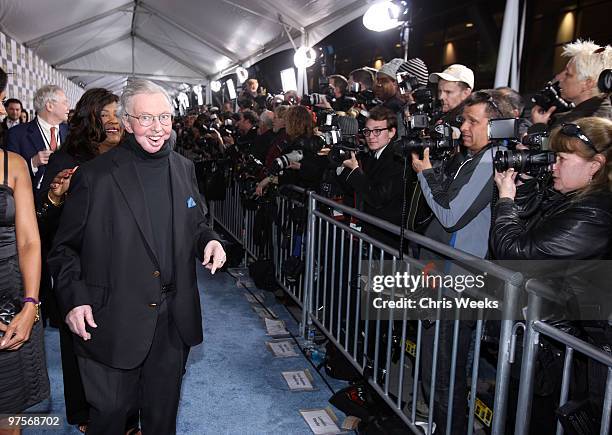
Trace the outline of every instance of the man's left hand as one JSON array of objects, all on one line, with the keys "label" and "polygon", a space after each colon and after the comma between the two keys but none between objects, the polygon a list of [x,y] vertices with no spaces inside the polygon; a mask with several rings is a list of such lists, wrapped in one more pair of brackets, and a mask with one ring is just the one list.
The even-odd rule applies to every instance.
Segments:
[{"label": "man's left hand", "polygon": [[420,173],[424,170],[433,168],[432,167],[429,156],[429,148],[425,148],[423,154],[423,159],[420,159],[418,153],[412,153],[412,167],[416,173]]},{"label": "man's left hand", "polygon": [[226,260],[226,254],[221,244],[217,240],[212,240],[205,246],[202,264],[214,274],[216,270],[222,268]]},{"label": "man's left hand", "polygon": [[352,170],[356,169],[359,165],[354,152],[351,152],[351,158],[346,160],[342,162],[342,165],[347,168]]}]

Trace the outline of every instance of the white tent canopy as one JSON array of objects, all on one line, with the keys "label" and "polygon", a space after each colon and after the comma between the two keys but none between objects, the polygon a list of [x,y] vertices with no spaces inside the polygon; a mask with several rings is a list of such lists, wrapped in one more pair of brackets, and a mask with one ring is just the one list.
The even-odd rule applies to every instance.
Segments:
[{"label": "white tent canopy", "polygon": [[176,93],[181,83],[206,84],[210,80],[232,72],[240,65],[247,67],[272,54],[292,47],[289,33],[297,46],[301,45],[302,34],[307,45],[313,45],[340,27],[363,14],[368,6],[366,0],[141,0],[127,2],[123,0],[28,0],[10,1],[2,0],[0,10],[0,30],[32,49],[43,59],[77,83],[84,84],[86,88],[102,86],[118,92],[130,76],[150,78]]}]

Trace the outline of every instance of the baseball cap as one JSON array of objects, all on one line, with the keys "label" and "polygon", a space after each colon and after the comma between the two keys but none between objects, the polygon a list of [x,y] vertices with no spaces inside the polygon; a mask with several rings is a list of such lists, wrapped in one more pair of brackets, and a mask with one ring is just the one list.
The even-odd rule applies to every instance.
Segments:
[{"label": "baseball cap", "polygon": [[402,63],[398,69],[396,73],[407,72],[416,77],[420,85],[427,86],[428,82],[428,69],[425,63],[419,58],[412,58],[407,61]]},{"label": "baseball cap", "polygon": [[380,74],[384,74],[396,81],[396,76],[397,72],[404,60],[400,58],[395,58],[390,61],[382,65],[382,66],[377,73],[377,78]]},{"label": "baseball cap", "polygon": [[447,81],[458,82],[463,82],[467,84],[470,88],[474,89],[474,74],[472,70],[465,66],[460,64],[453,64],[440,73],[434,73],[429,76],[429,81],[433,83],[437,83],[440,78]]}]

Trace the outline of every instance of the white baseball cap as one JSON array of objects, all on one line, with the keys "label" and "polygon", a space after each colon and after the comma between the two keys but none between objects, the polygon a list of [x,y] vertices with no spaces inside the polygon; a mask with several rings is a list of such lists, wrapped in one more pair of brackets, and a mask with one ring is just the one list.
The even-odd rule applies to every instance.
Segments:
[{"label": "white baseball cap", "polygon": [[432,73],[429,77],[429,81],[432,83],[437,83],[441,79],[448,81],[457,82],[463,82],[473,89],[474,87],[474,74],[472,70],[465,66],[460,64],[453,64],[440,73]]}]

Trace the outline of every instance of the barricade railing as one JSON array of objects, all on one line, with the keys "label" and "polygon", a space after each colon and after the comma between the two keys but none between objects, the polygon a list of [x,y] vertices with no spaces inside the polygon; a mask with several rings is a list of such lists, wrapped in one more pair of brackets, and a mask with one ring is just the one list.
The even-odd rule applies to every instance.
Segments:
[{"label": "barricade railing", "polygon": [[[350,218],[340,222],[334,217],[341,214],[395,235],[399,244],[400,228],[387,222],[294,186],[287,186],[276,198],[276,218],[272,226],[272,252],[262,252],[253,239],[255,211],[243,208],[238,183],[228,185],[225,201],[211,201],[209,209],[213,220],[244,246],[247,255],[253,258],[272,258],[278,283],[302,309],[302,332],[306,337],[310,328],[316,326],[367,380],[371,386],[415,433],[423,433],[416,425],[420,418],[425,420],[425,433],[432,433],[434,416],[438,361],[442,358],[450,359],[450,376],[444,376],[449,391],[454,391],[456,377],[461,376],[457,362],[468,350],[460,345],[460,338],[465,334],[464,322],[457,320],[409,320],[406,310],[396,312],[399,316],[382,319],[376,312],[371,318],[368,310],[361,311],[363,302],[370,303],[371,292],[364,292],[361,286],[362,267],[379,267],[382,274],[385,260],[398,269],[401,264],[409,270],[420,270],[428,265],[406,254],[401,261],[398,249],[387,245],[348,224]],[[481,367],[481,344],[485,323],[482,319],[476,320],[471,328],[470,361],[468,419],[465,434],[473,433],[475,414],[493,435],[508,432],[508,420],[516,422],[514,433],[525,434],[529,427],[534,377],[534,360],[537,355],[537,339],[543,334],[562,343],[567,348],[560,406],[568,400],[569,376],[573,353],[578,352],[608,366],[608,374],[603,409],[601,433],[609,433],[612,402],[612,368],[610,355],[533,317],[539,302],[535,290],[537,283],[530,283],[528,309],[532,320],[527,321],[518,398],[516,415],[507,416],[510,386],[510,371],[515,359],[516,329],[524,324],[514,321],[519,307],[519,298],[524,295],[522,274],[458,250],[408,230],[404,235],[410,251],[417,245],[447,260],[484,274],[503,285],[499,292],[502,310],[499,317],[498,350],[492,402],[486,403],[477,397]],[[454,394],[448,394],[446,428],[436,428],[436,433],[451,433]],[[290,276],[285,264],[295,255],[305,265],[303,273],[295,272]],[[306,223],[296,223],[296,216],[302,213],[306,206]],[[428,373],[426,382],[422,379],[425,369]],[[425,413],[421,407],[422,402],[426,402]],[[563,433],[560,425],[556,434]]]},{"label": "barricade railing", "polygon": [[[276,280],[286,293],[302,308],[304,304],[304,274],[300,267],[305,261],[305,254],[303,237],[304,229],[297,223],[294,216],[303,212],[305,221],[306,214],[304,198],[305,190],[297,186],[284,186],[282,192],[274,198],[275,210],[273,220],[262,225],[271,225],[271,243],[256,243],[255,236],[257,210],[245,207],[240,190],[240,185],[236,180],[232,179],[226,188],[225,199],[220,201],[210,201],[208,206],[211,220],[223,229],[245,249],[245,265],[248,256],[255,260],[262,259],[272,259],[274,266]],[[293,273],[289,273],[284,267],[287,262],[295,253],[299,262],[292,263],[296,266]],[[299,209],[299,213],[293,212]]]},{"label": "barricade railing", "polygon": [[[382,320],[378,310],[375,318],[370,319],[368,308],[361,312],[363,300],[369,305],[371,293],[360,288],[362,271],[364,263],[368,269],[377,268],[383,273],[383,262],[390,261],[393,274],[402,265],[409,269],[420,270],[425,266],[423,262],[406,255],[400,262],[398,250],[382,243],[321,211],[322,206],[356,218],[362,223],[382,229],[396,235],[399,243],[400,227],[309,192],[306,246],[306,280],[307,306],[305,324],[314,324],[331,340],[361,374],[372,372],[368,382],[415,433],[423,433],[414,425],[417,421],[417,404],[420,386],[428,390],[429,408],[426,433],[432,433],[437,377],[436,370],[440,341],[445,349],[451,345],[450,355],[441,355],[441,359],[450,357],[451,361],[448,391],[454,392],[457,371],[457,356],[460,351],[464,356],[468,349],[459,349],[459,331],[465,336],[464,322],[457,320],[436,320],[426,329],[423,320],[408,321],[408,308],[399,311],[401,318],[394,319],[394,312],[390,309],[388,320]],[[503,282],[503,311],[500,315],[499,354],[497,363],[491,427],[492,434],[503,434],[505,430],[510,374],[510,347],[515,315],[522,286],[522,275],[415,233],[406,231],[405,239],[446,259]],[[466,433],[472,434],[478,381],[481,346],[479,340],[474,340],[470,387],[469,416]],[[448,393],[447,427],[437,429],[435,433],[450,433],[454,396]],[[484,326],[483,319],[475,321],[476,337],[480,337]],[[408,344],[413,350],[414,358],[407,362],[404,350]],[[430,367],[425,367],[420,360],[432,353]],[[399,347],[400,355],[392,365],[392,351]],[[407,337],[410,325],[417,337],[411,340]],[[419,375],[428,372],[427,382],[419,382]],[[448,339],[448,333],[452,333],[452,346]],[[407,389],[405,383],[412,383]]]},{"label": "barricade railing", "polygon": [[[565,349],[565,354],[559,401],[559,407],[565,405],[569,399],[572,368],[576,358],[575,352],[588,358],[588,364],[600,364],[607,367],[607,376],[605,382],[605,390],[602,403],[597,405],[601,407],[601,420],[599,426],[599,434],[604,435],[612,433],[611,419],[612,409],[612,354],[605,352],[593,344],[560,330],[541,320],[542,307],[545,302],[557,302],[561,295],[539,281],[533,279],[528,281],[525,288],[528,293],[528,310],[521,368],[515,435],[524,435],[529,433],[533,399],[536,364],[542,336],[552,339],[561,344]],[[587,412],[587,417],[583,416],[578,419],[585,431],[579,433],[592,433],[593,428],[587,428],[591,423]],[[562,425],[558,422],[555,434],[560,435],[564,433]]]}]

